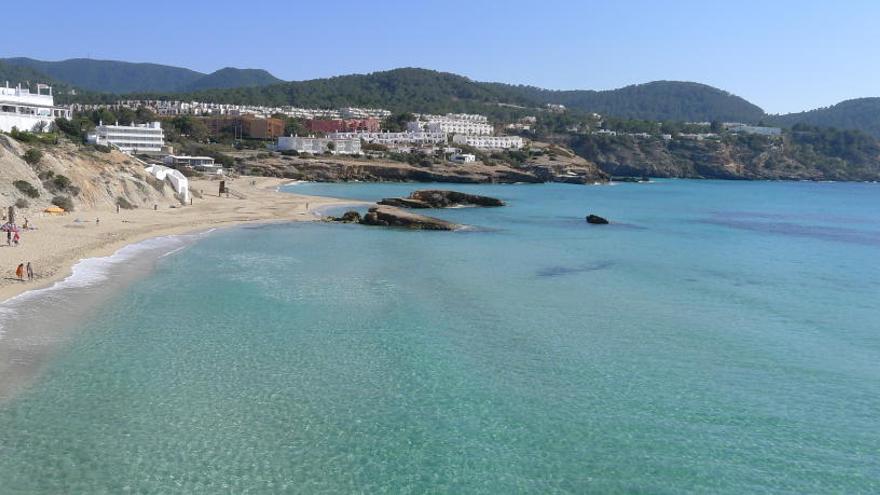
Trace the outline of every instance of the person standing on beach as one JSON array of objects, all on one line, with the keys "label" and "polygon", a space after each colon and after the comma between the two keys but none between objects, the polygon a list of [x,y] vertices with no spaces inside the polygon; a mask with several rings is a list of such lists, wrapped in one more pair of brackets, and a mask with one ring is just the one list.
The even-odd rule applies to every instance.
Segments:
[{"label": "person standing on beach", "polygon": [[26,266],[26,272],[28,280],[31,281],[34,279],[34,274],[31,262],[29,261]]},{"label": "person standing on beach", "polygon": [[20,281],[23,281],[25,267],[23,263],[19,264],[15,272],[17,277]]},{"label": "person standing on beach", "polygon": [[7,246],[11,246],[12,233],[11,230],[7,230]]},{"label": "person standing on beach", "polygon": [[13,243],[15,247],[19,247],[18,246],[20,242],[20,236],[19,232],[16,231],[14,234],[13,239]]}]

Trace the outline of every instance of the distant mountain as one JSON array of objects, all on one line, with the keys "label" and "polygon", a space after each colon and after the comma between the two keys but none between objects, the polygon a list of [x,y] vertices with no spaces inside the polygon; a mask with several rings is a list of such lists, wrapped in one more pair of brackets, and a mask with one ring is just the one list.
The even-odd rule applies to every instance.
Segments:
[{"label": "distant mountain", "polygon": [[798,124],[845,129],[860,130],[880,139],[880,98],[876,97],[847,100],[835,105],[804,112],[768,116],[765,120],[773,124],[788,127]]},{"label": "distant mountain", "polygon": [[702,121],[718,120],[723,121],[756,122],[764,116],[764,111],[759,107],[738,96],[707,85],[691,82],[667,81],[657,81],[649,83],[628,86],[618,89],[601,91],[585,90],[554,91],[531,87],[496,84],[498,88],[521,93],[525,97],[544,103],[553,103],[562,104],[568,107],[617,117],[649,120]]},{"label": "distant mountain", "polygon": [[267,71],[260,69],[240,69],[227,67],[204,76],[187,85],[183,91],[197,91],[207,89],[224,89],[240,87],[254,87],[263,86],[284,82],[271,74]]},{"label": "distant mountain", "polygon": [[276,83],[281,81],[264,70],[224,68],[208,75],[189,69],[157,64],[85,59],[72,59],[54,62],[36,60],[28,58],[9,58],[0,60],[10,66],[31,70],[55,80],[80,88],[100,92],[121,94],[132,93],[169,93],[214,88],[223,88],[251,86]]}]

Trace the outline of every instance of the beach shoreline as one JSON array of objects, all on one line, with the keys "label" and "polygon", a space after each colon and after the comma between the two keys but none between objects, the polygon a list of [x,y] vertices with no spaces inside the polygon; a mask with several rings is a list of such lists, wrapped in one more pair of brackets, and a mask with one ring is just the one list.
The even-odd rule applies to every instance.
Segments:
[{"label": "beach shoreline", "polygon": [[[236,190],[244,193],[245,198],[212,196],[194,197],[192,206],[178,206],[174,208],[164,205],[156,210],[149,209],[121,210],[118,214],[113,207],[101,207],[79,210],[63,216],[34,216],[32,212],[19,212],[20,218],[27,218],[39,229],[22,233],[22,244],[17,247],[0,246],[0,273],[6,272],[0,279],[0,305],[26,292],[48,288],[64,280],[71,275],[73,266],[82,260],[110,256],[126,246],[159,237],[197,233],[220,227],[229,227],[242,224],[317,221],[322,218],[321,211],[330,208],[357,205],[357,201],[282,192],[280,188],[291,183],[285,179],[246,177],[235,181]],[[32,262],[37,277],[31,281],[16,280],[14,273],[17,264]],[[216,188],[216,181],[192,181],[191,190]]]}]

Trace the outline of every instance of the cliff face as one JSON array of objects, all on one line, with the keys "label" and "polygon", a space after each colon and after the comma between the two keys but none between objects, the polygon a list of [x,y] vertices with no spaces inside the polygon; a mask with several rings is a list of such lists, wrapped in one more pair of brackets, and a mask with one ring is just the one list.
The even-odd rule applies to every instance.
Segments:
[{"label": "cliff face", "polygon": [[571,151],[558,148],[552,160],[545,155],[520,165],[495,162],[490,165],[479,162],[465,164],[433,163],[428,166],[414,165],[393,161],[357,159],[342,156],[305,158],[262,154],[254,152],[243,152],[233,155],[242,162],[241,171],[246,174],[270,176],[313,181],[366,181],[469,183],[514,183],[519,182],[532,183],[553,182],[590,183],[607,180],[607,176],[594,165]]},{"label": "cliff face", "polygon": [[880,154],[870,149],[858,156],[839,156],[819,152],[812,146],[797,142],[789,137],[774,140],[764,139],[691,140],[681,139],[666,141],[659,138],[638,138],[626,136],[610,138],[587,136],[575,136],[569,143],[575,151],[612,176],[641,176],[687,178],[797,180],[880,180]]},{"label": "cliff face", "polygon": [[[54,145],[28,144],[21,143],[5,135],[0,135],[0,207],[4,208],[15,204],[21,198],[29,203],[29,210],[38,211],[50,205],[54,196],[69,196],[75,207],[114,207],[120,197],[132,205],[150,207],[154,204],[174,202],[173,191],[169,185],[155,180],[144,174],[142,165],[120,152],[103,153],[64,142]],[[38,197],[32,197],[13,184],[17,181],[25,181],[37,191]],[[42,154],[39,160],[31,164],[24,160],[25,153],[32,148]],[[57,177],[64,176],[67,181]]]}]

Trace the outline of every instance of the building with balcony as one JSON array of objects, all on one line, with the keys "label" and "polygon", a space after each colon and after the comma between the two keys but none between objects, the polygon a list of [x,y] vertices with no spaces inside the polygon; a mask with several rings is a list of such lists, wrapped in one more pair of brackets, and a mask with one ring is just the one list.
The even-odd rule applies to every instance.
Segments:
[{"label": "building with balcony", "polygon": [[359,155],[361,152],[361,139],[339,139],[310,137],[288,136],[283,136],[278,138],[276,146],[276,151],[295,151],[300,153],[322,154],[329,152],[334,155]]},{"label": "building with balcony", "polygon": [[222,166],[215,163],[214,158],[205,156],[172,155],[168,155],[163,158],[164,165],[173,168],[190,167],[196,170],[217,173],[222,173]]},{"label": "building with balcony", "polygon": [[202,119],[209,131],[213,136],[217,136],[223,133],[229,133],[236,137],[255,139],[274,139],[284,134],[284,121],[276,118],[259,118],[252,115],[209,117]]},{"label": "building with balcony", "polygon": [[71,108],[58,107],[54,106],[54,100],[51,87],[43,84],[36,84],[36,93],[31,93],[29,88],[23,88],[20,84],[15,87],[9,87],[8,81],[4,87],[0,87],[0,131],[10,132],[13,127],[20,131],[42,132],[48,129],[57,118],[71,119]]},{"label": "building with balcony", "polygon": [[446,118],[441,118],[433,120],[408,122],[407,130],[414,132],[425,131],[432,133],[441,133],[471,135],[490,135],[494,133],[494,126],[490,124],[468,120],[458,120]]},{"label": "building with balcony", "polygon": [[477,148],[483,150],[517,150],[523,148],[523,139],[518,136],[475,136],[458,134],[453,137],[452,142],[456,144],[461,144]]},{"label": "building with balcony", "polygon": [[408,131],[406,132],[339,132],[329,133],[325,136],[332,139],[360,139],[368,143],[390,146],[400,144],[411,144],[422,145],[447,143],[447,133],[434,133],[422,131]]},{"label": "building with balcony", "polygon": [[366,118],[364,119],[336,119],[326,120],[310,119],[305,122],[305,126],[309,132],[322,133],[347,132],[380,132],[380,121],[374,118]]},{"label": "building with balcony", "polygon": [[96,127],[94,131],[88,134],[87,141],[92,144],[114,147],[124,152],[133,153],[160,153],[164,145],[164,134],[159,121],[142,124],[132,124],[125,126],[116,124],[112,125],[106,125],[102,123]]}]

